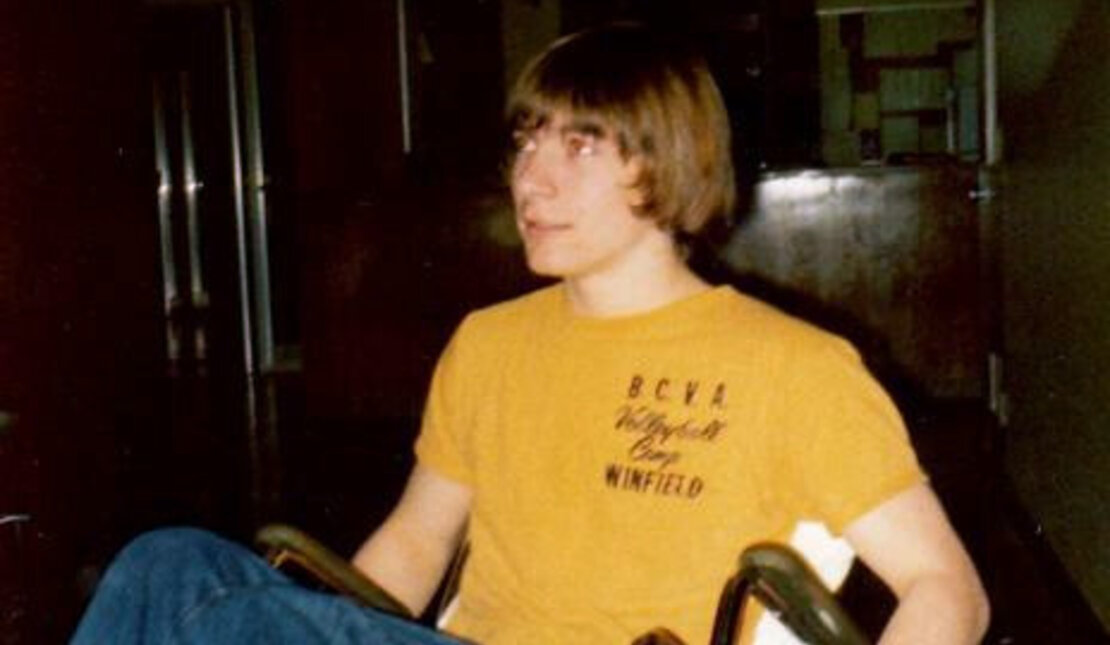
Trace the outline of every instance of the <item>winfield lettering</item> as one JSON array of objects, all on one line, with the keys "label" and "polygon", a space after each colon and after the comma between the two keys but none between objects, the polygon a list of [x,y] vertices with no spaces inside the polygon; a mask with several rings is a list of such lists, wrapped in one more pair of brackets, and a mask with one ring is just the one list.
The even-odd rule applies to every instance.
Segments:
[{"label": "winfield lettering", "polygon": [[605,482],[610,488],[640,493],[693,499],[699,496],[704,489],[704,481],[697,477],[671,472],[641,469],[618,464],[608,464],[605,470]]}]

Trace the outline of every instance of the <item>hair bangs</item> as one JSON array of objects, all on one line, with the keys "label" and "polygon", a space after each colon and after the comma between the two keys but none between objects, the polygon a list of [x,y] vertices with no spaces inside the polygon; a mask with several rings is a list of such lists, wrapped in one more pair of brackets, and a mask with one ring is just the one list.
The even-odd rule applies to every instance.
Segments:
[{"label": "hair bangs", "polygon": [[729,214],[736,198],[731,158],[729,125],[723,101],[703,59],[682,42],[637,25],[618,24],[580,32],[558,40],[526,66],[509,96],[506,113],[508,124],[515,133],[540,129],[559,114],[575,122],[597,127],[616,142],[623,157],[637,157],[643,171],[635,184],[643,197],[636,213],[653,219],[664,229],[687,233],[698,232],[711,217]]}]

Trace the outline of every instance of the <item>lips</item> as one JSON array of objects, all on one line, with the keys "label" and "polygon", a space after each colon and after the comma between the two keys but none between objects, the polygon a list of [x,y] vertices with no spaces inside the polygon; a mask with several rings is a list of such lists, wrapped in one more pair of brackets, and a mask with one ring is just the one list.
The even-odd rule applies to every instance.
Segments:
[{"label": "lips", "polygon": [[540,239],[561,233],[571,230],[572,225],[568,223],[554,222],[527,217],[518,220],[520,229],[523,236],[527,239]]},{"label": "lips", "polygon": [[561,231],[571,229],[571,224],[552,223],[528,221],[524,221],[524,227],[526,231],[532,231],[540,233]]}]

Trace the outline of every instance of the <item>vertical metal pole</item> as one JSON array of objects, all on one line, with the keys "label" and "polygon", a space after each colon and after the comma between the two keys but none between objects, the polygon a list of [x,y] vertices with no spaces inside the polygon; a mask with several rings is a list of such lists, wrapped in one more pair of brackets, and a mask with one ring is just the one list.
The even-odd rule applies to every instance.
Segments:
[{"label": "vertical metal pole", "polygon": [[243,348],[243,357],[246,376],[245,382],[246,408],[248,433],[252,442],[257,426],[255,381],[254,376],[257,372],[254,350],[254,336],[250,302],[251,292],[245,208],[238,91],[238,77],[235,52],[232,7],[227,6],[223,8],[229,118],[234,214],[235,221],[238,282],[240,296],[240,318]]},{"label": "vertical metal pole", "polygon": [[998,455],[1004,448],[1005,428],[1008,424],[1008,399],[1005,389],[1004,358],[1004,342],[1001,268],[1002,258],[1001,230],[999,222],[1000,206],[995,198],[995,176],[998,171],[995,167],[1001,160],[1002,150],[998,135],[997,93],[996,0],[981,0],[979,6],[982,59],[982,162],[979,167],[976,195],[980,226],[981,288],[983,293],[984,323],[988,345],[988,404],[997,421],[988,434],[991,451]]},{"label": "vertical metal pole", "polygon": [[998,163],[1001,157],[1000,145],[997,134],[997,64],[996,41],[996,9],[995,0],[982,0],[980,14],[983,60],[983,120],[983,132],[984,162],[989,166]]},{"label": "vertical metal pole", "polygon": [[413,149],[411,115],[411,99],[410,92],[408,32],[406,8],[406,0],[397,0],[396,8],[397,12],[398,47],[401,112],[402,124],[402,148],[405,155],[410,154]]},{"label": "vertical metal pole", "polygon": [[203,296],[204,292],[200,250],[200,226],[198,214],[198,192],[200,187],[196,171],[194,143],[192,133],[191,108],[191,92],[189,74],[182,70],[179,74],[179,84],[181,119],[182,166],[186,214],[190,285],[190,296],[194,304]]},{"label": "vertical metal pole", "polygon": [[159,81],[155,80],[152,90],[154,131],[155,161],[159,177],[157,191],[158,219],[163,287],[164,314],[166,322],[167,357],[171,370],[175,370],[180,359],[181,343],[177,328],[173,320],[173,312],[179,297],[178,291],[171,216],[174,187],[174,178],[167,141],[164,90]]},{"label": "vertical metal pole", "polygon": [[203,186],[197,175],[192,127],[191,83],[189,73],[183,70],[179,75],[181,138],[183,184],[186,212],[186,234],[188,250],[189,276],[188,309],[192,323],[187,330],[193,337],[193,356],[198,370],[203,371],[207,355],[207,321],[208,295],[205,288],[201,249],[202,245],[198,198]]},{"label": "vertical metal pole", "polygon": [[245,132],[248,221],[253,289],[251,298],[255,336],[255,370],[250,376],[254,388],[251,458],[255,471],[253,479],[257,506],[271,507],[277,499],[279,470],[277,466],[277,404],[273,370],[275,361],[270,264],[266,193],[267,183],[265,173],[261,118],[261,102],[259,86],[253,0],[237,0],[240,71],[243,89],[243,113]]},{"label": "vertical metal pole", "polygon": [[[959,152],[958,122],[960,113],[957,88],[955,81],[955,75],[951,66],[948,71],[948,88],[946,92],[946,151],[949,155],[957,156]],[[919,140],[919,150],[921,144]]]},{"label": "vertical metal pole", "polygon": [[255,514],[259,508],[263,493],[262,463],[260,452],[257,385],[258,369],[255,350],[254,320],[252,314],[252,293],[250,277],[251,266],[244,192],[244,172],[239,108],[237,56],[236,52],[233,7],[229,5],[223,9],[232,163],[233,197],[234,202],[240,312],[245,376],[244,383],[245,425],[249,465],[250,506],[248,513]]},{"label": "vertical metal pole", "polygon": [[253,287],[252,297],[255,331],[255,357],[258,374],[266,374],[273,368],[274,352],[269,253],[265,171],[262,136],[260,101],[253,8],[251,0],[240,0],[238,20],[240,71],[243,89],[242,106],[246,153],[245,160],[247,216]]}]

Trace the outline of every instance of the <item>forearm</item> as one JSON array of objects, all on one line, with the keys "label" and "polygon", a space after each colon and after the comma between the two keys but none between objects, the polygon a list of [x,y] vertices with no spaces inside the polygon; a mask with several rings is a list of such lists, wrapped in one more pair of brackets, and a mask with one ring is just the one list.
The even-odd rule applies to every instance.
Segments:
[{"label": "forearm", "polygon": [[880,645],[971,645],[980,642],[989,622],[989,607],[984,593],[978,584],[968,584],[967,578],[937,575],[923,577],[905,591],[879,642]]},{"label": "forearm", "polygon": [[932,490],[924,484],[907,490],[888,500],[846,528],[847,537],[862,561],[880,577],[898,597],[899,604],[880,641],[880,645],[970,645],[979,642],[987,627],[989,615],[988,603],[974,566],[951,526]]},{"label": "forearm", "polygon": [[400,601],[416,615],[420,615],[426,608],[438,587],[452,556],[451,552],[426,543],[419,535],[411,535],[401,526],[387,521],[362,546],[352,559],[353,565]]},{"label": "forearm", "polygon": [[462,539],[469,513],[471,494],[468,488],[418,464],[413,470],[400,501],[385,521],[362,546],[352,560],[353,565],[376,582],[417,615],[423,613],[437,588]]}]

